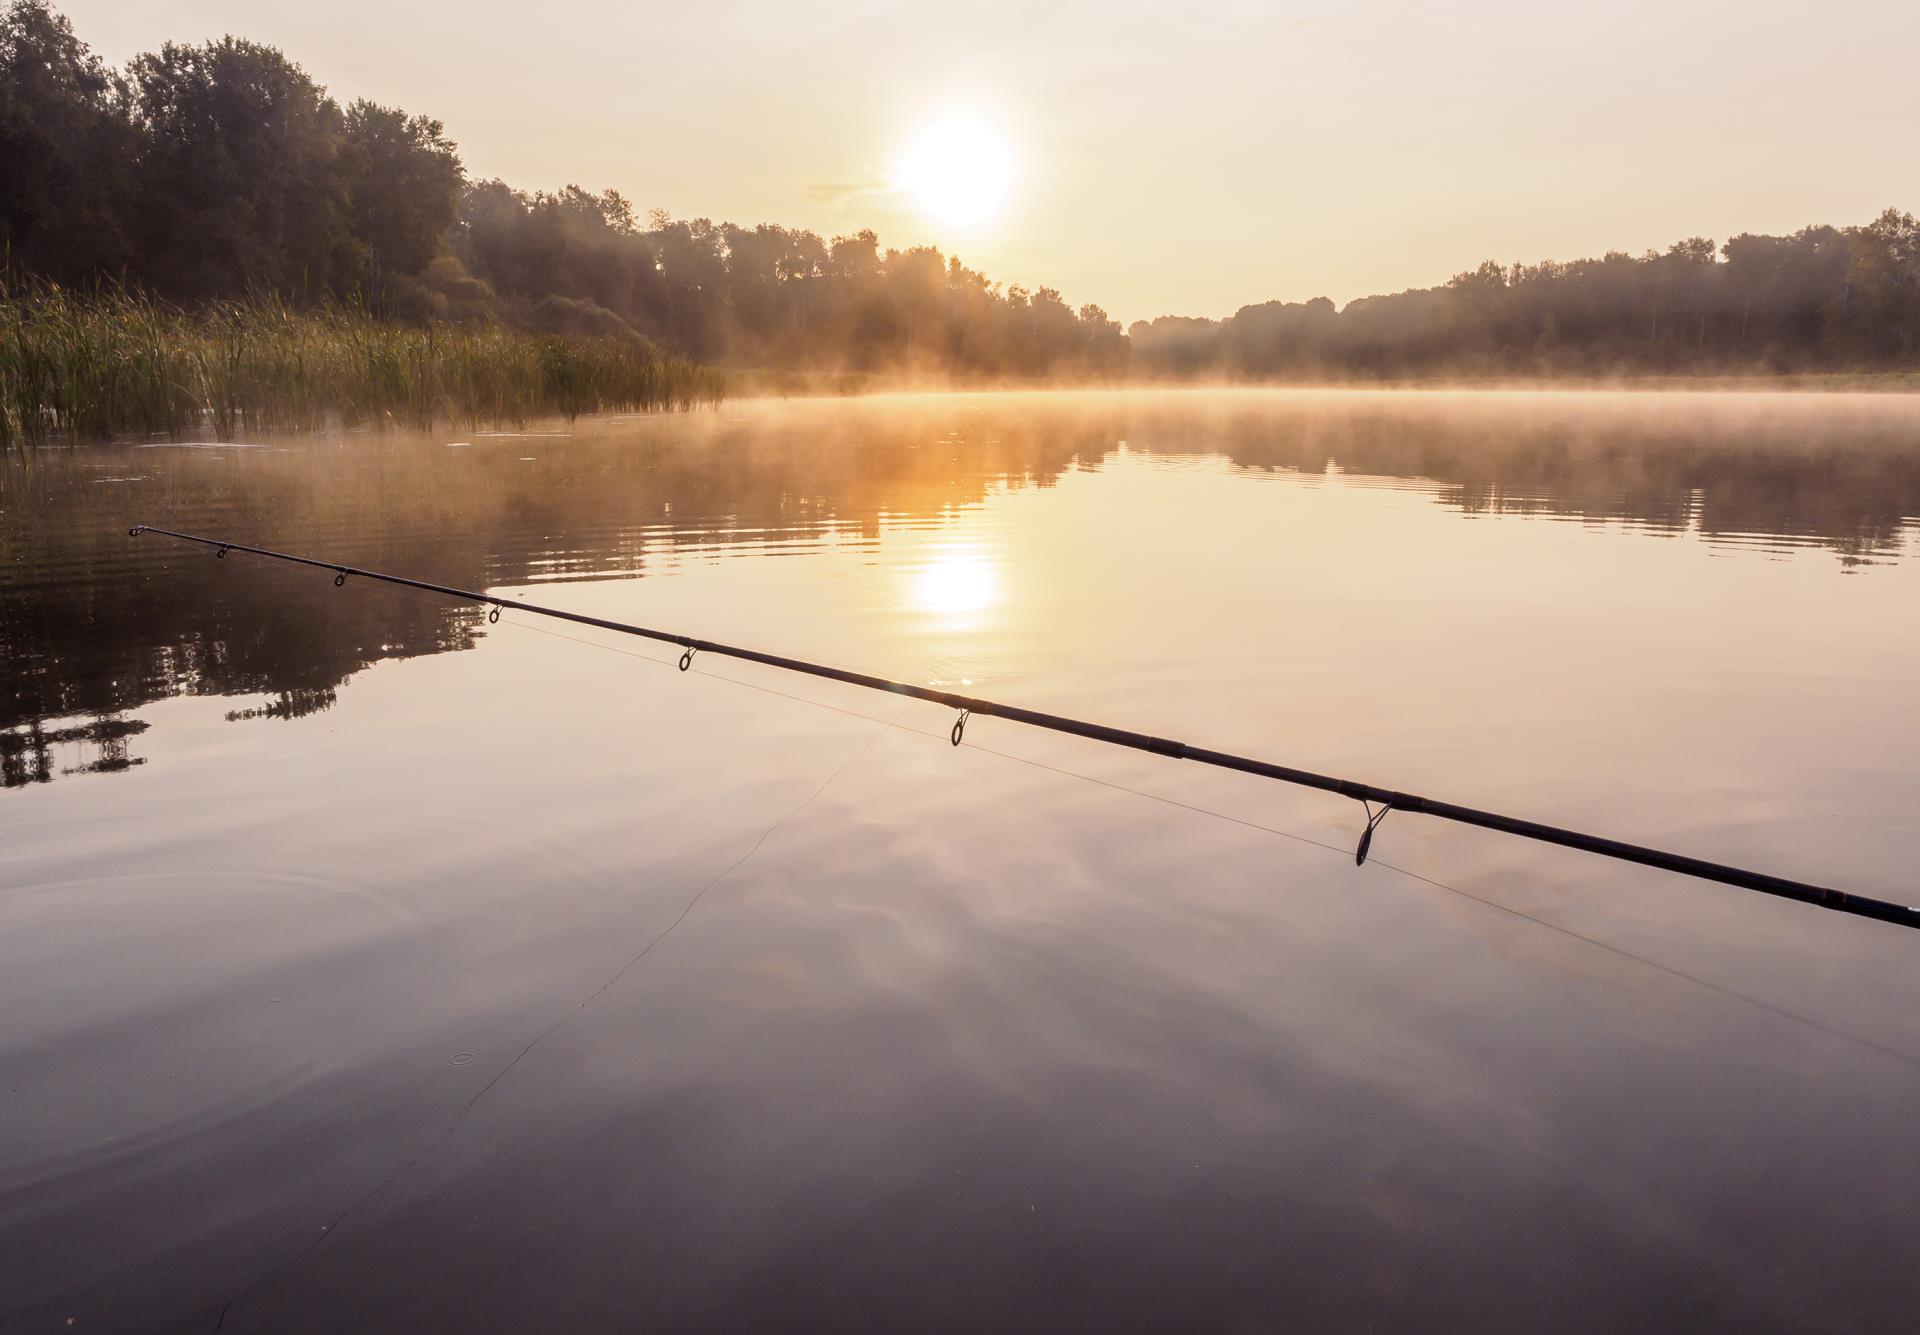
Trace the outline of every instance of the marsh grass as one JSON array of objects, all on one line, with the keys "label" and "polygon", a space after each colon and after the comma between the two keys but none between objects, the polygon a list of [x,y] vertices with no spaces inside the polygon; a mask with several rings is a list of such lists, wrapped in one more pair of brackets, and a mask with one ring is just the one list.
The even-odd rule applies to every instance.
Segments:
[{"label": "marsh grass", "polygon": [[386,426],[428,429],[436,422],[510,423],[604,411],[680,410],[719,402],[726,390],[723,373],[663,353],[633,339],[542,334],[497,327],[406,326],[379,320],[356,308],[297,311],[270,297],[187,311],[120,288],[78,293],[46,285],[0,293],[0,446],[62,438],[78,441],[155,437],[232,439],[244,433]]}]

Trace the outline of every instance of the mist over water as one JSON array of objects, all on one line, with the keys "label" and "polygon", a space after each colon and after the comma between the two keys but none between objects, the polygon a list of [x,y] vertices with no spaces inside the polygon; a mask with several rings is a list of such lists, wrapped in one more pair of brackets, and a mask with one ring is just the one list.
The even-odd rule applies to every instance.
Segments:
[{"label": "mist over water", "polygon": [[203,533],[958,689],[1896,899],[1911,898],[1920,725],[1920,405],[1894,396],[1187,391],[733,403],[718,413],[497,431],[33,452],[0,465],[0,819],[0,1123],[0,1326],[246,1330],[869,1326],[1328,1329],[1887,1329],[1920,1295],[1884,1252],[1915,1225],[1920,988],[1905,935],[1879,925],[1396,814],[1357,870],[1358,804],[974,719],[956,750],[945,711],[716,661],[679,675],[665,647],[372,585],[125,535],[133,522]]}]

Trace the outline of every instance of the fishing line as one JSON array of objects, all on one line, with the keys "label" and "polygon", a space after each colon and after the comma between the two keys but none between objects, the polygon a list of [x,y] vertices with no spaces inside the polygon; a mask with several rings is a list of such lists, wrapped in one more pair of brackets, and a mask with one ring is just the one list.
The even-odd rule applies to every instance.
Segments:
[{"label": "fishing line", "polygon": [[135,524],[128,532],[133,538],[148,533],[216,549],[216,556],[239,552],[330,571],[338,588],[351,577],[406,587],[488,607],[488,619],[496,623],[504,608],[680,646],[679,669],[687,672],[696,654],[707,653],[944,705],[959,712],[949,738],[958,747],[968,718],[985,716],[1341,795],[1362,804],[1367,821],[1354,855],[1357,863],[1364,863],[1376,828],[1390,810],[1421,814],[1587,852],[1911,928],[1920,928],[1920,907],[1897,904],[1835,889],[1493,812],[1082,720],[954,693],[813,662],[492,595],[217,539]]},{"label": "fishing line", "polygon": [[[1347,849],[1309,837],[1161,795],[962,739],[964,747],[1061,775],[1295,841],[1342,855],[1349,854]],[[693,674],[837,714],[874,723],[888,722],[878,717],[809,697],[704,669],[695,669]],[[502,618],[502,624],[639,660],[664,668],[672,665],[670,661],[605,643],[567,634],[511,618]],[[898,730],[938,741],[944,734],[910,726],[899,721],[905,715],[904,709],[890,725]],[[1393,865],[1375,858],[1381,867]]]},{"label": "fishing line", "polygon": [[[1920,1057],[1879,1041],[1835,1026],[1718,982],[1694,974],[1499,901],[1438,880],[1383,859],[1373,858],[1372,863],[1406,878],[1641,965],[1709,992],[1751,1005],[1757,1009],[1920,1070]],[[1305,845],[1344,857],[1352,851],[1305,835],[985,745],[962,740],[968,749]],[[905,709],[892,722],[826,702],[703,669],[697,675],[939,741],[941,733],[904,724]],[[667,667],[670,662],[616,646],[509,619],[504,624]]]},{"label": "fishing line", "polygon": [[[858,711],[729,676],[696,666],[687,669],[691,675],[739,686],[771,696],[812,706],[848,717],[875,723],[887,723],[885,719]],[[640,652],[556,631],[527,622],[503,618],[501,624],[636,659],[663,668],[674,666],[673,660],[657,658]],[[892,726],[924,736],[932,737],[936,734],[899,725],[896,721]],[[906,711],[895,717],[903,717]]]},{"label": "fishing line", "polygon": [[[960,743],[966,748],[1061,775],[1295,841],[1345,856],[1350,850],[1293,832],[1227,814],[1219,811],[997,749],[964,739]],[[866,722],[887,723],[885,719],[802,695],[704,669],[695,669],[692,674]],[[504,617],[501,624],[636,659],[664,668],[672,665],[668,660]],[[899,721],[905,714],[904,709],[889,726],[904,732],[935,740],[951,735],[907,725]],[[1374,858],[1382,867],[1393,865]]]},{"label": "fishing line", "polygon": [[[879,725],[878,730],[798,804],[767,827],[747,850],[707,882],[689,900],[676,918],[589,996],[539,1034],[470,1098],[441,1133],[387,1178],[335,1216],[316,1239],[222,1305],[213,1330],[220,1330],[234,1303],[262,1289],[325,1242],[342,1222],[409,1172],[456,1131],[480,1100],[546,1039],[593,1004],[681,926],[710,891],[754,857],[773,834],[813,803],[889,731],[897,729],[937,741],[941,734],[903,724],[911,700],[891,721],[701,668],[701,676]],[[1834,1038],[1851,1043],[1913,1069],[1920,1069],[1920,1058],[1873,1039],[1855,1034],[1494,900],[1453,886],[1381,859],[1373,859],[1380,868],[1593,947]],[[963,739],[956,724],[952,742],[983,753],[1341,855],[1349,850],[1289,831]],[[666,667],[667,660],[514,619],[507,625]],[[494,605],[489,621],[499,624],[505,609],[600,622],[481,595],[465,595]],[[1389,800],[1377,814],[1368,808],[1368,837],[1394,806]],[[220,552],[254,549],[194,538],[186,539],[216,545]],[[367,573],[336,566],[336,586],[350,573]],[[395,577],[372,576],[387,583],[413,584]],[[1365,839],[1356,861],[1365,862]],[[284,558],[307,564],[324,564],[300,558]],[[684,656],[681,671],[689,671],[690,659]]]}]

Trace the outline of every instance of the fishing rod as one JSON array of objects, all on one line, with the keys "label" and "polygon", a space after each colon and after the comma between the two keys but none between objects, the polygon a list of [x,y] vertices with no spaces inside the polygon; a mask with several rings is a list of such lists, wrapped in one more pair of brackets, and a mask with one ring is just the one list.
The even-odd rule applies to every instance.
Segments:
[{"label": "fishing rod", "polygon": [[949,736],[958,747],[970,717],[992,717],[1175,759],[1182,759],[1348,797],[1363,804],[1365,824],[1355,850],[1356,866],[1365,863],[1375,832],[1390,812],[1421,814],[1912,928],[1920,928],[1920,906],[1907,906],[1612,839],[1089,722],[745,648],[314,558],[138,524],[128,530],[130,538],[151,534],[215,549],[216,558],[233,551],[330,571],[338,588],[352,577],[419,590],[489,607],[488,622],[497,622],[504,607],[681,647],[678,669],[688,671],[696,654],[706,653],[934,703],[958,711]]}]

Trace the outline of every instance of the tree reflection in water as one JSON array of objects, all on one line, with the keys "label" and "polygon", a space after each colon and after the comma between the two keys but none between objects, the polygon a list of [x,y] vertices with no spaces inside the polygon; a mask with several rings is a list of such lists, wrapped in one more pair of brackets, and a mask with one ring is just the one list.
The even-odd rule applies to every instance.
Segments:
[{"label": "tree reflection in water", "polygon": [[[585,422],[573,436],[540,440],[530,461],[524,440],[450,451],[439,440],[304,440],[251,449],[121,447],[41,450],[1,465],[0,556],[11,575],[0,593],[0,658],[7,666],[0,721],[0,763],[8,786],[130,767],[129,741],[148,725],[124,716],[169,695],[266,696],[270,701],[229,711],[232,722],[295,718],[330,707],[341,684],[375,662],[471,648],[481,630],[478,610],[386,588],[315,600],[300,572],[214,559],[202,551],[125,537],[132,521],[219,535],[474,589],[591,576],[644,576],[663,553],[793,553],[830,541],[876,542],[884,525],[933,524],[1001,489],[1048,488],[1070,469],[1097,470],[1115,453],[1208,457],[1311,482],[1329,471],[1412,490],[1465,515],[1533,515],[1696,535],[1707,543],[1822,546],[1848,564],[1897,559],[1920,507],[1919,411],[1899,396],[1438,394],[1207,392],[982,396],[741,405],[720,418]],[[69,743],[89,749],[79,765],[58,767],[50,748]]]}]

